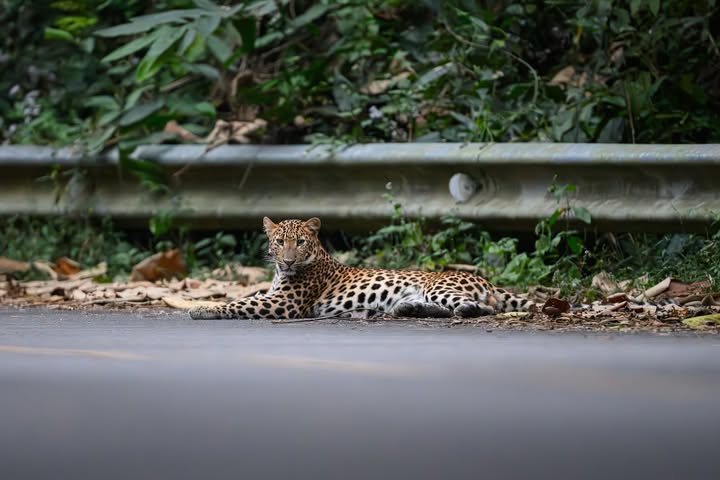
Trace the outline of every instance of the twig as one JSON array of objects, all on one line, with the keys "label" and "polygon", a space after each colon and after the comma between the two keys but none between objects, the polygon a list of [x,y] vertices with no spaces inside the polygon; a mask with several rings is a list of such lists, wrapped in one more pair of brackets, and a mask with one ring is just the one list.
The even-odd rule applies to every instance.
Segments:
[{"label": "twig", "polygon": [[161,93],[167,93],[175,89],[183,86],[192,81],[196,79],[195,75],[187,75],[160,88],[159,91]]},{"label": "twig", "polygon": [[628,93],[625,85],[625,81],[623,79],[622,84],[626,105],[628,112],[628,116],[631,129],[631,139],[633,144],[636,144],[635,129],[633,115],[632,111],[632,107]]},{"label": "twig", "polygon": [[236,189],[241,191],[249,177],[249,175],[253,167],[253,163],[252,162],[247,165],[247,166],[244,171],[243,175],[239,183],[236,188]]}]

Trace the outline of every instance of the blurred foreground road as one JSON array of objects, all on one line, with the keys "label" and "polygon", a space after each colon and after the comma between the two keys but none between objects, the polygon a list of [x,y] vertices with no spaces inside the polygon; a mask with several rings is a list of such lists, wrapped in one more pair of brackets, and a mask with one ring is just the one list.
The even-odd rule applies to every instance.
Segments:
[{"label": "blurred foreground road", "polygon": [[266,479],[486,479],[523,478],[574,479],[720,479],[720,337],[678,337],[491,332],[478,328],[449,328],[397,324],[276,324],[244,321],[190,321],[184,314],[51,312],[39,310],[0,310],[0,479]]}]

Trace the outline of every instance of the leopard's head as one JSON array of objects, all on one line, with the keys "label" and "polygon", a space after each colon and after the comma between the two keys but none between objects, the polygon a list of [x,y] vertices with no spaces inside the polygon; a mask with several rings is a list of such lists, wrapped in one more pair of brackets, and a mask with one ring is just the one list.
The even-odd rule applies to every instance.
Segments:
[{"label": "leopard's head", "polygon": [[317,259],[321,249],[321,245],[317,235],[321,225],[320,220],[315,217],[306,221],[296,220],[285,220],[277,224],[267,217],[263,217],[263,225],[269,241],[268,250],[269,257],[276,265],[279,270],[285,274],[292,275],[310,265]]}]

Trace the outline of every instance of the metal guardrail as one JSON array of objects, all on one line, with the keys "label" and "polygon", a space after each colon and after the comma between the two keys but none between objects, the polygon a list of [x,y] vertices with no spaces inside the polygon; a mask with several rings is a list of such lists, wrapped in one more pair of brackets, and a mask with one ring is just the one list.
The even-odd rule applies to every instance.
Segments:
[{"label": "metal guardrail", "polygon": [[[320,216],[328,227],[365,229],[387,223],[394,209],[382,195],[390,190],[409,214],[435,219],[450,214],[482,223],[489,230],[527,230],[558,207],[548,188],[556,177],[556,183],[577,185],[572,204],[585,207],[593,214],[593,226],[599,229],[630,230],[695,230],[704,228],[720,214],[720,145],[644,145],[520,143],[510,144],[368,144],[343,147],[298,145],[290,146],[222,146],[204,155],[204,146],[162,145],[138,147],[131,157],[155,162],[173,178],[174,196],[157,197],[142,188],[135,179],[119,174],[117,154],[113,152],[98,158],[88,158],[69,150],[24,146],[0,147],[0,215],[22,214],[43,215],[63,214],[88,210],[99,216],[110,215],[119,222],[140,223],[161,210],[174,210],[176,217],[198,228],[257,228],[263,215],[279,218]],[[53,165],[76,172],[65,182],[37,181],[49,173]],[[465,190],[450,196],[449,181],[457,173]],[[455,199],[469,197],[461,204]]]}]

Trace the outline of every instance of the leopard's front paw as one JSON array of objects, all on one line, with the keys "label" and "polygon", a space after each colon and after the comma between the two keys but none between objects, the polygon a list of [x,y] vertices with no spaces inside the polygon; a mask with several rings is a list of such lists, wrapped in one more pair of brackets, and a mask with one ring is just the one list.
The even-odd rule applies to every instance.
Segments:
[{"label": "leopard's front paw", "polygon": [[203,319],[214,319],[221,318],[214,308],[205,306],[197,306],[190,308],[189,313],[191,318],[196,320]]}]

